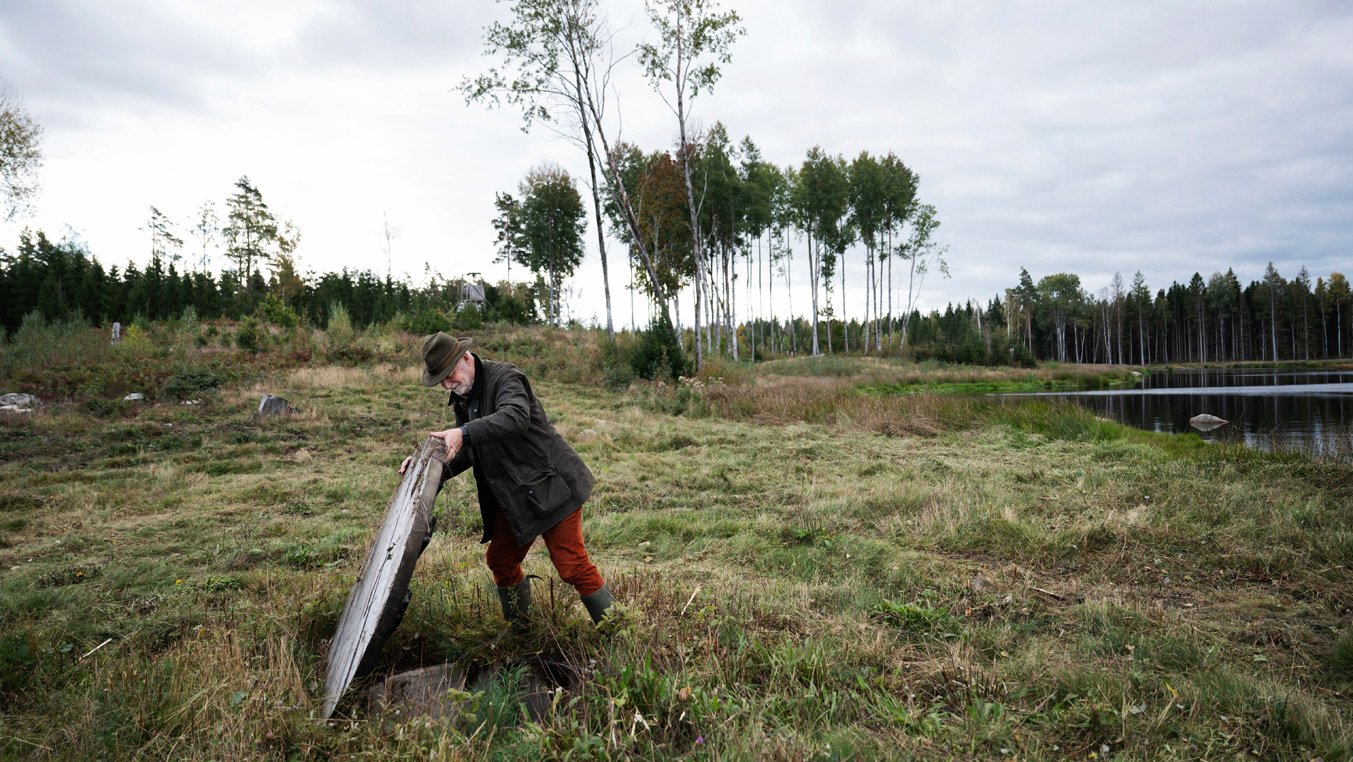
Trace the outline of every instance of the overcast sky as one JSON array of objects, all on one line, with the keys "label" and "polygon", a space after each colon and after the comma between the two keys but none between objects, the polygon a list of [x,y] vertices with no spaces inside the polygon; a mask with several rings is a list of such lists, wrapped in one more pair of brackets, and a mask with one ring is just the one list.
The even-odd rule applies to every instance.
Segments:
[{"label": "overcast sky", "polygon": [[[693,104],[700,125],[723,121],[735,141],[748,134],[777,165],[799,165],[812,145],[843,156],[893,151],[921,176],[920,197],[938,208],[953,278],[926,280],[923,306],[990,298],[1015,283],[1022,266],[1036,279],[1053,272],[1077,272],[1091,293],[1140,269],[1154,289],[1233,266],[1243,283],[1260,277],[1269,260],[1289,279],[1304,264],[1315,278],[1353,264],[1353,3],[1316,1],[964,2],[750,0],[733,4],[747,29],[714,92]],[[513,190],[531,165],[550,159],[585,178],[583,153],[544,131],[523,134],[517,113],[465,105],[455,86],[491,63],[481,55],[483,27],[507,11],[502,4],[463,0],[235,0],[231,2],[144,0],[0,0],[0,70],[46,130],[37,214],[24,222],[56,238],[78,235],[106,266],[148,259],[147,208],[154,204],[175,222],[192,250],[191,219],[205,200],[222,207],[239,176],[247,175],[280,218],[293,220],[303,235],[297,255],[303,270],[385,269],[383,220],[395,228],[392,269],[422,284],[428,270],[449,278],[475,271],[502,278],[504,266],[492,264],[494,193]],[[675,144],[675,119],[630,64],[618,81],[612,113],[622,119],[621,136],[650,150]],[[640,1],[602,0],[622,54],[651,33]],[[575,317],[603,318],[600,267],[590,232],[588,261],[573,280]],[[617,326],[629,324],[628,276],[619,261],[611,270]],[[800,243],[794,276],[796,312],[806,308],[807,263]],[[863,275],[863,252],[854,251],[846,263],[853,282]],[[20,228],[0,225],[0,245],[12,251]],[[846,295],[852,317],[864,307],[861,286]]]}]

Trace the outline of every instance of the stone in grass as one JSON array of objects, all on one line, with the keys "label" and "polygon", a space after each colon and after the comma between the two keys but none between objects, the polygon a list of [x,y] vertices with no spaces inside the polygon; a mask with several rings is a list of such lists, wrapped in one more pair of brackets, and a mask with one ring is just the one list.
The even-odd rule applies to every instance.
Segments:
[{"label": "stone in grass", "polygon": [[367,693],[368,712],[374,716],[394,711],[402,717],[418,716],[453,721],[459,717],[461,705],[456,692],[464,691],[467,680],[467,671],[457,663],[446,663],[393,675],[371,686]]},{"label": "stone in grass", "polygon": [[511,688],[516,691],[515,699],[524,705],[530,718],[539,721],[549,714],[558,691],[575,692],[582,686],[577,671],[562,663],[534,657],[520,661],[484,667],[474,672],[474,679],[470,680],[471,670],[457,663],[447,663],[396,674],[371,686],[367,693],[367,708],[372,716],[393,713],[402,719],[417,717],[454,721],[459,718],[468,692],[485,692],[506,681],[511,671],[518,670],[518,674],[513,676]]},{"label": "stone in grass", "polygon": [[0,397],[0,406],[30,409],[34,408],[40,405],[41,401],[34,395],[23,393],[7,393]]},{"label": "stone in grass", "polygon": [[123,397],[123,401],[144,401],[145,397],[144,393],[130,393]]},{"label": "stone in grass", "polygon": [[520,681],[516,686],[518,691],[517,698],[525,705],[529,715],[534,720],[539,721],[549,714],[557,691],[562,690],[567,693],[575,693],[581,688],[582,680],[578,672],[568,664],[536,657],[530,657],[520,661],[481,671],[474,682],[473,690],[487,691],[505,670],[522,669]]},{"label": "stone in grass", "polygon": [[265,394],[261,398],[257,411],[257,415],[263,417],[285,415],[290,415],[299,412],[296,408],[292,407],[286,399],[279,397]]},{"label": "stone in grass", "polygon": [[1208,414],[1199,414],[1190,419],[1189,424],[1198,430],[1206,432],[1214,430],[1229,423],[1230,422],[1219,417]]}]

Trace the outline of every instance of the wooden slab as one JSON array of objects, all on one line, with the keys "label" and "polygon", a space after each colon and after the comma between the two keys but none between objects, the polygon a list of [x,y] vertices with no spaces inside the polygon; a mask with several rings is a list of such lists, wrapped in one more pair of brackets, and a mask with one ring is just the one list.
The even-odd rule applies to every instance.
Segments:
[{"label": "wooden slab", "polygon": [[339,619],[329,652],[322,718],[329,718],[354,678],[369,671],[378,659],[381,648],[402,619],[410,595],[409,584],[417,560],[430,539],[435,524],[430,515],[442,472],[445,447],[440,440],[428,438],[419,448],[396,490]]}]

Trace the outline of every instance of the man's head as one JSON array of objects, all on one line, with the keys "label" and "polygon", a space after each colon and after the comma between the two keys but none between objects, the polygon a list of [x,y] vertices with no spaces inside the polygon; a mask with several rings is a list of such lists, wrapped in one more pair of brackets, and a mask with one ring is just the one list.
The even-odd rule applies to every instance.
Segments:
[{"label": "man's head", "polygon": [[423,343],[421,353],[425,366],[422,378],[423,385],[434,386],[440,385],[463,396],[468,391],[473,381],[474,369],[474,361],[469,352],[473,342],[468,337],[454,338],[441,332],[426,337]]}]

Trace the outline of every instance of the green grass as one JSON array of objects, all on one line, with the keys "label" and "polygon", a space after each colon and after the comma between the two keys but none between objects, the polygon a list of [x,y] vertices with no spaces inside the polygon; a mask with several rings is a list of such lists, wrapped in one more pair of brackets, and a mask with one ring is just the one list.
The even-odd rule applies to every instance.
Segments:
[{"label": "green grass", "polygon": [[[420,387],[414,362],[304,363],[267,354],[243,359],[225,380],[180,369],[214,367],[187,349],[144,358],[148,374],[200,388],[202,404],[185,407],[172,393],[108,414],[71,392],[30,415],[0,421],[0,758],[728,758],[1091,758],[1270,758],[1349,757],[1353,643],[1345,607],[1353,592],[1353,482],[1348,464],[1261,453],[1132,430],[1066,406],[921,394],[859,394],[861,383],[893,383],[914,372],[931,393],[966,370],[839,357],[819,368],[801,359],[754,371],[727,366],[698,384],[639,384],[616,394],[587,383],[595,335],[519,331],[485,335],[486,354],[532,358],[535,386],[556,424],[598,476],[585,521],[589,547],[626,611],[599,633],[538,548],[526,563],[538,576],[531,638],[506,637],[479,540],[472,479],[450,481],[438,503],[439,529],[416,571],[409,613],[383,652],[377,675],[452,660],[487,667],[538,654],[574,665],[586,679],[541,722],[530,721],[514,698],[512,670],[460,697],[465,709],[455,721],[370,716],[354,697],[333,724],[317,721],[329,637],[397,478],[393,469],[423,436],[450,420],[443,393]],[[251,412],[264,391],[289,398],[301,414],[260,422]],[[363,337],[361,357],[415,352],[416,337]]]}]

